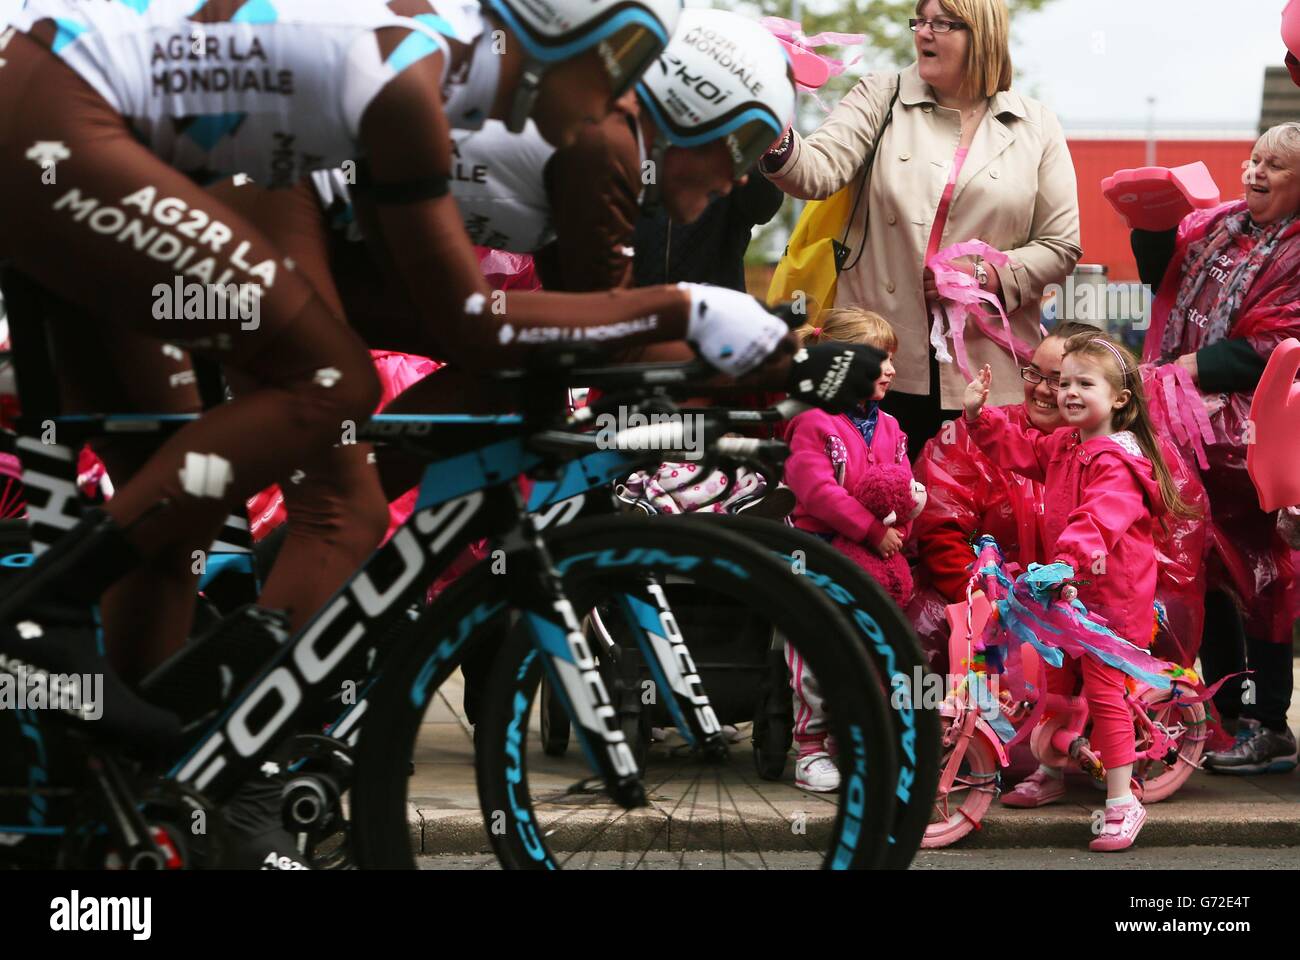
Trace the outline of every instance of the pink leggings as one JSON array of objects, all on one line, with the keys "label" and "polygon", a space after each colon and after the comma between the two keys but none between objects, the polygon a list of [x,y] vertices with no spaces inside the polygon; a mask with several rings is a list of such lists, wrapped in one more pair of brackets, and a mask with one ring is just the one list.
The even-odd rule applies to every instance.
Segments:
[{"label": "pink leggings", "polygon": [[1066,658],[1061,668],[1046,667],[1048,692],[1071,697],[1078,692],[1080,671],[1082,675],[1082,690],[1093,725],[1089,743],[1108,769],[1135,762],[1135,733],[1130,711],[1125,701],[1125,675],[1122,671],[1104,664],[1089,655],[1080,660]]}]

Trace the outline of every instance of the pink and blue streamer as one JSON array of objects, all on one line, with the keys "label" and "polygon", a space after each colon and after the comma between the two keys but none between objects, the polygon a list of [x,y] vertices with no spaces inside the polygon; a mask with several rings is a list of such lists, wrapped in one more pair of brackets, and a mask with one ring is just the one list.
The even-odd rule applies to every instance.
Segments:
[{"label": "pink and blue streamer", "polygon": [[1066,655],[1077,659],[1087,654],[1155,689],[1170,689],[1173,665],[1152,655],[1146,650],[1121,637],[1090,615],[1084,604],[1077,599],[1066,601],[1055,596],[1055,588],[1073,577],[1075,571],[1067,564],[1031,565],[1027,572],[1012,580],[1003,569],[1001,552],[992,538],[983,537],[977,545],[978,554],[975,568],[998,615],[989,621],[983,640],[985,650],[1005,644],[1008,638],[1031,645],[1050,666],[1062,667]]}]

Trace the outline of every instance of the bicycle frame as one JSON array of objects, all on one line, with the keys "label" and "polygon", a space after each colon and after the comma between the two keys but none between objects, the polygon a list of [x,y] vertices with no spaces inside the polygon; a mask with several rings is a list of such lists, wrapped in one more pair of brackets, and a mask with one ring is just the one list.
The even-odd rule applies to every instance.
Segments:
[{"label": "bicycle frame", "polygon": [[[293,729],[308,703],[324,700],[345,679],[381,670],[384,653],[367,672],[362,637],[379,635],[394,618],[415,613],[434,580],[468,544],[490,535],[523,545],[524,570],[507,581],[511,607],[520,610],[538,651],[549,661],[573,706],[572,717],[592,765],[619,804],[637,806],[643,797],[634,760],[614,717],[615,711],[535,526],[523,509],[513,479],[542,462],[540,456],[526,449],[518,417],[409,417],[380,419],[383,434],[426,435],[431,423],[513,427],[516,434],[427,465],[413,515],[276,655],[167,775],[205,793],[219,802],[229,797]],[[606,469],[633,470],[638,459],[626,455],[607,459]]]},{"label": "bicycle frame", "polygon": [[[512,481],[543,461],[526,447],[519,416],[377,415],[362,439],[425,438],[434,426],[507,427],[511,436],[426,465],[413,515],[276,655],[166,775],[220,803],[238,789],[294,731],[307,708],[335,694],[343,679],[368,674],[357,703],[341,713],[326,734],[355,744],[367,693],[393,645],[361,644],[363,636],[384,636],[384,627],[405,614],[413,619],[429,587],[465,546],[488,535],[527,545],[524,577],[512,578],[510,607],[518,609],[565,707],[587,760],[617,802],[628,807],[645,802],[635,761],[591,653],[538,534],[548,521],[568,522],[578,515],[586,493],[645,464],[646,455],[609,450],[590,454],[564,464],[557,481],[537,481],[525,509]],[[669,695],[684,738],[721,740],[719,729],[662,591],[649,582],[644,597],[629,595],[622,598],[637,640]],[[144,430],[190,421],[191,415],[138,415],[121,417],[85,416],[63,418],[85,431],[123,419]],[[63,513],[76,495],[74,485],[48,498]],[[689,717],[683,715],[675,698],[687,698],[694,708]],[[535,523],[526,511],[540,511]]]}]

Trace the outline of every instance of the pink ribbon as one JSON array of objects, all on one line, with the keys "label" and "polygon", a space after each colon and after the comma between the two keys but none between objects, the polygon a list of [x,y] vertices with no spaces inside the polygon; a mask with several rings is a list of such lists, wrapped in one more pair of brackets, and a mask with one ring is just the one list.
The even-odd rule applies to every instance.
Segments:
[{"label": "pink ribbon", "polygon": [[[954,262],[961,257],[978,256],[997,266],[1006,266],[1010,261],[1006,254],[977,239],[952,245],[936,253],[925,262],[934,275],[937,290],[942,303],[931,306],[933,320],[931,339],[939,362],[953,363],[955,359],[947,350],[942,320],[946,314],[953,345],[956,365],[969,382],[972,378],[965,342],[966,323],[970,319],[986,337],[1011,354],[1017,363],[1021,354],[1028,360],[1033,354],[1033,346],[1013,335],[1009,319],[1000,301],[995,295],[980,288],[975,277],[956,267]],[[1002,319],[1002,330],[996,330],[981,304],[990,304]]]},{"label": "pink ribbon", "polygon": [[801,23],[778,17],[764,17],[759,23],[775,36],[786,48],[794,65],[796,82],[803,88],[811,90],[820,86],[831,77],[840,75],[844,70],[860,61],[860,55],[847,63],[815,52],[812,48],[825,45],[856,46],[865,43],[866,35],[834,32],[823,32],[808,36],[803,32]]},{"label": "pink ribbon", "polygon": [[1179,447],[1192,450],[1201,470],[1207,470],[1209,466],[1205,447],[1214,444],[1214,433],[1206,412],[1202,395],[1192,380],[1190,373],[1178,363],[1170,363],[1149,368],[1153,376],[1159,379],[1159,389],[1169,426]]}]

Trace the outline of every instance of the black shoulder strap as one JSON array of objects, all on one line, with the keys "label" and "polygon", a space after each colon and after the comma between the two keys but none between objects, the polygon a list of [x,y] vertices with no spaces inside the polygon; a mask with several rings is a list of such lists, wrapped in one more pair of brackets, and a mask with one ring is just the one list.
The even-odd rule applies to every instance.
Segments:
[{"label": "black shoulder strap", "polygon": [[871,153],[864,163],[859,189],[845,227],[844,237],[836,253],[838,272],[842,272],[856,266],[866,245],[866,228],[869,217],[869,202],[864,205],[864,214],[862,242],[852,263],[845,263],[850,252],[848,241],[858,206],[868,189],[870,174],[876,158],[879,153],[884,132],[892,120],[893,109],[898,99],[901,87],[901,73],[896,75],[894,89],[888,107],[876,132]]}]

